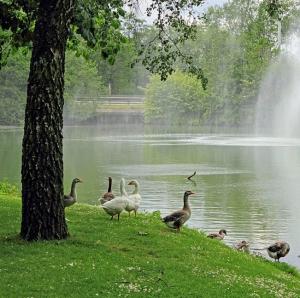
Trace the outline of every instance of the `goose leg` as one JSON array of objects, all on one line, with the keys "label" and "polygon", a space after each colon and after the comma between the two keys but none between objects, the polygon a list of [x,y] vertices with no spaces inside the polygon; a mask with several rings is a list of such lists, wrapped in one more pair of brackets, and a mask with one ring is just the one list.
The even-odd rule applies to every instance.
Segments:
[{"label": "goose leg", "polygon": [[136,209],[135,211],[134,209],[135,218],[137,214],[137,213]]},{"label": "goose leg", "polygon": [[129,211],[129,218],[131,215],[131,211]]},{"label": "goose leg", "polygon": [[114,216],[112,214],[111,219],[112,221]]},{"label": "goose leg", "polygon": [[118,214],[118,222],[119,220],[120,214]]}]

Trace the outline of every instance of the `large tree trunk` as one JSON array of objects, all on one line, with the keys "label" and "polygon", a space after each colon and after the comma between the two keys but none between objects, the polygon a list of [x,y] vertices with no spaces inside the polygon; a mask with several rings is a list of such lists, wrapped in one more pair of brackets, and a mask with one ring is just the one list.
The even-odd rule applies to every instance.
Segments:
[{"label": "large tree trunk", "polygon": [[68,233],[65,219],[63,203],[63,150],[62,146],[64,74],[65,54],[69,23],[73,13],[74,0],[41,0],[39,7],[39,16],[36,24],[28,84],[23,143],[22,168],[22,214],[21,237],[26,240],[51,239],[61,239],[66,238]]}]

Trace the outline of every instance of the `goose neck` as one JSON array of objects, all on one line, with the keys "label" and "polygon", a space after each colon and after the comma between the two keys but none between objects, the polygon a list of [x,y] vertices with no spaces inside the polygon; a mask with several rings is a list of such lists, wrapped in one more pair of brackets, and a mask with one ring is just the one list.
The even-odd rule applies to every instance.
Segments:
[{"label": "goose neck", "polygon": [[76,187],[76,183],[74,180],[71,185],[71,187],[70,196],[74,197],[76,199],[77,198]]},{"label": "goose neck", "polygon": [[184,197],[184,204],[183,209],[185,209],[189,210],[190,208],[189,204],[188,197],[186,194]]},{"label": "goose neck", "polygon": [[132,191],[132,194],[138,194],[139,192],[139,184],[137,183],[133,185],[135,186],[133,193]]},{"label": "goose neck", "polygon": [[112,186],[112,179],[113,178],[109,177],[109,181],[108,192],[111,192]]},{"label": "goose neck", "polygon": [[121,196],[128,196],[128,195],[125,188],[125,181],[123,178],[120,183],[120,192]]}]

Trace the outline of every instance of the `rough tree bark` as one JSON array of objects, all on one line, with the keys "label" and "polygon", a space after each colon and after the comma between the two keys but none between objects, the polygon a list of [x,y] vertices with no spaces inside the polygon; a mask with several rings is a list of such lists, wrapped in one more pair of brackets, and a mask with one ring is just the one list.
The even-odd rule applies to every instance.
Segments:
[{"label": "rough tree bark", "polygon": [[32,55],[28,82],[23,143],[22,162],[22,213],[21,236],[24,240],[53,239],[61,239],[66,238],[68,233],[65,219],[63,203],[63,149],[62,145],[64,73],[65,53],[68,34],[68,29],[74,8],[74,0],[41,0],[39,6],[39,14],[35,29]]}]

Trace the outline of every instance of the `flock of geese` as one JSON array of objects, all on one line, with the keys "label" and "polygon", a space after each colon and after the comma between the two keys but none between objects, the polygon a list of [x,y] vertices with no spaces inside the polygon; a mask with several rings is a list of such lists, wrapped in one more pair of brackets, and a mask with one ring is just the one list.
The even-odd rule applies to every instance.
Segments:
[{"label": "flock of geese", "polygon": [[[104,211],[111,216],[111,221],[116,215],[119,221],[120,215],[123,211],[127,211],[130,215],[133,210],[135,217],[141,201],[140,188],[139,184],[137,180],[132,180],[127,184],[134,187],[134,188],[132,193],[128,195],[125,188],[125,180],[123,177],[120,182],[120,196],[115,196],[112,191],[112,178],[108,176],[109,183],[107,192],[103,194],[99,201]],[[183,198],[183,207],[161,219],[170,228],[175,229],[178,233],[181,227],[188,221],[191,216],[191,209],[189,203],[189,196],[196,194],[191,191],[185,191]],[[290,247],[288,243],[284,241],[277,241],[270,246],[263,248],[253,250],[266,250],[269,256],[279,262],[279,259],[286,256],[290,252]],[[83,181],[78,178],[74,178],[71,185],[71,190],[69,195],[64,195],[63,203],[65,208],[71,206],[77,201],[76,186],[77,183],[82,183]],[[250,246],[249,242],[242,240],[234,246],[237,250],[249,253],[250,251]],[[227,234],[226,230],[222,229],[218,232],[208,234],[207,237],[212,239],[223,240]]]}]

